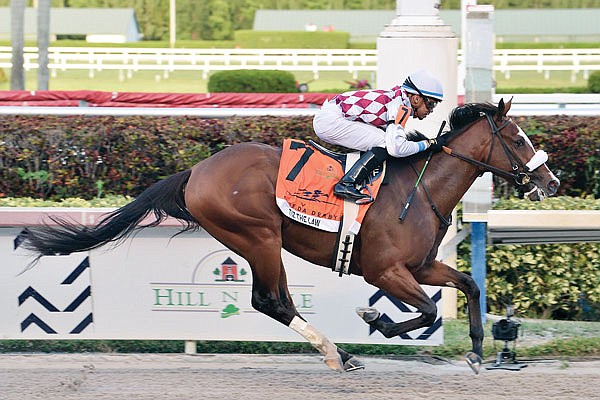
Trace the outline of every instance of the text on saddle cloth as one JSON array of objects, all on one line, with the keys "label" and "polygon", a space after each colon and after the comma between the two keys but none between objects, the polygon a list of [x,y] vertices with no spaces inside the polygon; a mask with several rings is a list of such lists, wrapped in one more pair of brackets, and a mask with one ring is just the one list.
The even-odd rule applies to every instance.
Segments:
[{"label": "text on saddle cloth", "polygon": [[[302,141],[291,139],[286,139],[283,144],[282,154],[279,167],[276,190],[276,201],[283,214],[294,220],[318,229],[331,232],[338,232],[343,213],[344,201],[333,193],[333,187],[341,178],[344,174],[341,161],[324,153],[317,148]],[[363,219],[372,202],[367,204],[360,205],[358,214],[350,230],[352,234],[357,234]],[[384,175],[380,171],[367,185],[374,199],[377,195]]]}]

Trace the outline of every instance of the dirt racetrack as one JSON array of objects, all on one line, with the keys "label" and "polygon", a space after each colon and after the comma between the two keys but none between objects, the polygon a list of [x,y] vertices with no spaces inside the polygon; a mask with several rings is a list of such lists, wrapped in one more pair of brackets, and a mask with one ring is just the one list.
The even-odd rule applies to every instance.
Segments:
[{"label": "dirt racetrack", "polygon": [[328,370],[317,355],[194,355],[172,354],[167,355],[147,354],[0,354],[0,400],[75,400],[218,399],[268,400],[351,399],[442,399],[447,400],[477,398],[490,399],[547,399],[568,400],[600,399],[600,361],[565,361],[549,360],[530,362],[522,371],[492,370],[483,369],[479,375],[474,375],[464,362],[446,362],[432,359],[426,361],[361,357],[367,368],[361,371],[341,374]]}]

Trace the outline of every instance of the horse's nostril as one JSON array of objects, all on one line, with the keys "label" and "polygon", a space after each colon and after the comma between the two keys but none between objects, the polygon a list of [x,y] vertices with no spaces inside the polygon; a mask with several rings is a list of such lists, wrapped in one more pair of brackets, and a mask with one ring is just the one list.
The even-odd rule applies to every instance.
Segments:
[{"label": "horse's nostril", "polygon": [[560,183],[558,180],[552,180],[548,183],[547,187],[549,190],[549,191],[551,194],[555,194],[558,190]]}]

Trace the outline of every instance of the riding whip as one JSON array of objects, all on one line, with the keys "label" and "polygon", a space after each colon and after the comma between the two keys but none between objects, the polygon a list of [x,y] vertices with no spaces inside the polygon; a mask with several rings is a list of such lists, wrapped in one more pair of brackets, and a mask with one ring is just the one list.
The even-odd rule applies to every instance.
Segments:
[{"label": "riding whip", "polygon": [[[406,204],[401,213],[399,217],[400,222],[403,222],[406,217],[408,210],[413,199],[415,195],[419,184],[431,158],[434,151],[431,151],[428,156],[421,172],[418,177],[418,178],[411,192],[408,197]],[[445,119],[441,124],[441,125],[436,138],[439,138],[446,124]]]}]

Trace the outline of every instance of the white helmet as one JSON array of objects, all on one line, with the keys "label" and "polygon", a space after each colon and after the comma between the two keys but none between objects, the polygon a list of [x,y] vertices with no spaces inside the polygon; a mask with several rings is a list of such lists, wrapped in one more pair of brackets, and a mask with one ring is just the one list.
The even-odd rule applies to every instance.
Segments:
[{"label": "white helmet", "polygon": [[407,92],[442,101],[443,99],[443,88],[441,82],[427,71],[425,70],[420,70],[410,74],[403,83],[402,88]]}]

